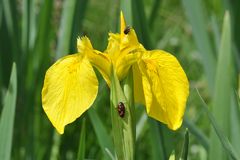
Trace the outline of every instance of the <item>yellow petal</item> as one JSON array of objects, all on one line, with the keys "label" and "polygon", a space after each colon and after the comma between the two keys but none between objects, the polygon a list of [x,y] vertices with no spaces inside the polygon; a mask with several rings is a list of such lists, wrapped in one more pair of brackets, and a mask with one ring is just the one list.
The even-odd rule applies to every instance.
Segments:
[{"label": "yellow petal", "polygon": [[125,77],[126,77],[129,71],[130,67],[134,64],[140,59],[141,55],[140,51],[135,53],[130,53],[124,56],[120,56],[118,60],[117,59],[116,68],[117,75],[119,79],[120,80],[121,80]]},{"label": "yellow petal", "polygon": [[108,84],[108,85],[110,84],[111,66],[111,61],[109,57],[110,56],[104,53],[99,52],[101,51],[94,50],[90,41],[87,37],[77,38],[77,45],[78,51],[81,55],[82,54],[86,55],[93,66],[96,67],[103,77]]},{"label": "yellow petal", "polygon": [[123,52],[125,51],[125,54],[128,53],[132,52],[137,49],[142,48],[143,48],[141,44],[138,41],[137,34],[136,36],[135,30],[129,26],[127,27],[130,27],[129,31],[128,33],[124,33],[124,31],[126,28],[126,24],[123,14],[122,10],[121,12],[120,18],[121,20],[121,29],[120,34],[121,32],[120,41],[120,45],[121,55],[124,54]]},{"label": "yellow petal", "polygon": [[126,27],[126,24],[124,16],[122,11],[121,10],[120,17],[120,23],[121,27],[120,28],[121,32],[120,30],[121,36],[122,38],[124,35],[124,31]]},{"label": "yellow petal", "polygon": [[97,95],[98,89],[98,82],[96,76],[92,67],[86,56],[82,54],[73,54],[60,59],[48,69],[45,76],[44,85],[42,91],[42,102],[43,108],[53,125],[57,130],[61,134],[63,134],[65,126],[73,121],[80,116],[91,106],[95,99]]},{"label": "yellow petal", "polygon": [[133,81],[134,87],[134,99],[135,103],[139,103],[144,105],[145,103],[145,99],[143,89],[142,79],[142,75],[139,69],[139,66],[136,64],[135,64],[132,66],[133,70],[133,79],[134,83]]},{"label": "yellow petal", "polygon": [[121,80],[126,76],[128,72],[130,67],[139,60],[140,56],[141,56],[141,52],[136,52],[141,49],[135,49],[134,53],[130,51],[134,49],[129,49],[125,48],[121,50],[120,49],[120,36],[121,35],[117,34],[110,33],[109,36],[107,49],[104,51],[109,57],[110,58],[113,65],[116,69],[117,75],[119,79],[120,80]]},{"label": "yellow petal", "polygon": [[114,65],[115,65],[117,60],[118,60],[120,55],[121,55],[120,50],[120,36],[119,34],[109,33],[108,44],[107,48],[104,52],[105,54],[106,52],[107,56],[108,54],[113,64]]},{"label": "yellow petal", "polygon": [[142,59],[139,64],[140,70],[142,74],[142,78],[144,94],[146,102],[146,107],[148,115],[168,125],[169,128],[175,130],[181,126],[186,104],[187,98],[189,94],[189,84],[186,76],[181,66],[175,57],[168,53],[160,50],[156,50],[154,51],[148,51],[144,53]]}]

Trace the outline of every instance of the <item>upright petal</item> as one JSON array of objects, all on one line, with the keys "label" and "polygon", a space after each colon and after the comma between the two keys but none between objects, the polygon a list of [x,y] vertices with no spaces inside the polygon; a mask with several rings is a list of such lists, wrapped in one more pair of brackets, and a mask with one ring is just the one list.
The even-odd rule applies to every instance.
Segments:
[{"label": "upright petal", "polygon": [[126,24],[124,16],[122,11],[121,10],[120,17],[120,31],[121,29],[120,34],[121,32],[121,37],[125,36],[124,35],[124,31],[126,27]]},{"label": "upright petal", "polygon": [[135,103],[139,103],[144,105],[145,103],[145,99],[143,90],[142,75],[139,69],[139,66],[136,64],[135,63],[132,67],[133,69],[133,76],[134,92],[134,101]]},{"label": "upright petal", "polygon": [[137,48],[135,51],[136,52],[130,52],[130,50],[126,48],[122,50],[120,50],[120,36],[121,35],[117,34],[110,33],[109,36],[107,49],[104,51],[109,57],[110,58],[113,65],[116,69],[117,75],[120,81],[121,80],[127,75],[127,74],[131,66],[138,61],[141,56],[141,52],[137,52]]},{"label": "upright petal", "polygon": [[120,36],[119,34],[109,33],[108,44],[107,48],[104,52],[105,54],[106,52],[107,56],[108,54],[113,64],[114,65],[115,65],[117,60],[118,60],[120,55],[121,55],[120,48]]},{"label": "upright petal", "polygon": [[73,54],[60,59],[48,69],[45,76],[44,85],[42,91],[42,102],[43,108],[53,125],[57,130],[61,134],[63,134],[65,126],[73,121],[84,113],[93,103],[97,95],[98,89],[98,82],[96,76],[92,67],[87,57],[82,54]]},{"label": "upright petal", "polygon": [[87,37],[77,38],[77,47],[80,54],[83,54],[87,56],[91,64],[95,67],[96,67],[103,77],[108,84],[109,85],[110,85],[110,81],[111,63],[111,59],[110,61],[109,55],[106,54],[96,50],[94,50],[90,41]]},{"label": "upright petal", "polygon": [[123,57],[120,56],[116,64],[116,69],[117,75],[119,79],[120,80],[121,80],[125,77],[126,77],[129,71],[130,67],[136,63],[138,60],[139,62],[140,56],[141,58],[141,53],[139,52],[135,52],[137,53],[130,53],[126,55]]},{"label": "upright petal", "polygon": [[142,59],[139,63],[140,70],[142,74],[142,80],[145,99],[146,103],[146,107],[148,115],[168,125],[169,128],[175,130],[181,126],[186,104],[187,98],[189,94],[189,84],[186,76],[181,66],[175,57],[168,53],[163,51],[157,50],[152,51],[148,51],[144,53]]}]

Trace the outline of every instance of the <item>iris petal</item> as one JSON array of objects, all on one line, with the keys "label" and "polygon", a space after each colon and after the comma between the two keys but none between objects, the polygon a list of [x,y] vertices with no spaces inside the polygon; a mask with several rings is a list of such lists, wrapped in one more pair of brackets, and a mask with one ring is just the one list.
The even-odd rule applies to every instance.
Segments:
[{"label": "iris petal", "polygon": [[90,41],[87,37],[81,37],[83,38],[78,38],[77,43],[77,47],[79,52],[82,54],[86,55],[89,60],[94,67],[96,67],[103,77],[108,84],[109,85],[110,85],[111,65],[111,60],[108,54],[103,53],[99,51],[93,49],[92,45]]},{"label": "iris petal", "polygon": [[134,83],[133,81],[134,87],[134,99],[135,103],[139,103],[144,105],[145,103],[145,99],[143,90],[142,75],[139,69],[139,66],[136,64],[135,63],[132,67],[133,71],[133,79]]},{"label": "iris petal", "polygon": [[72,122],[81,115],[91,106],[95,99],[97,95],[98,89],[98,82],[96,76],[92,67],[86,56],[82,54],[75,54],[67,56],[60,59],[48,69],[45,76],[44,85],[42,91],[42,102],[43,108],[53,125],[61,135],[64,131],[64,127],[68,124]]},{"label": "iris petal", "polygon": [[157,50],[152,51],[148,51],[144,53],[142,59],[139,63],[140,70],[142,74],[142,78],[144,94],[146,102],[146,107],[148,115],[168,125],[169,128],[175,130],[181,126],[186,104],[187,98],[189,94],[189,84],[186,76],[181,66],[175,57],[168,53],[163,51]]}]

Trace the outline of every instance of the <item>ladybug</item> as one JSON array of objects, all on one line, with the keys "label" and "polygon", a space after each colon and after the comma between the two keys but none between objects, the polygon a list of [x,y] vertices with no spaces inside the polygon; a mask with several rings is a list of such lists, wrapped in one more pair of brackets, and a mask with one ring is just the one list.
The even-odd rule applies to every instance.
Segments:
[{"label": "ladybug", "polygon": [[127,35],[130,31],[131,27],[129,26],[127,26],[124,30],[124,34]]},{"label": "ladybug", "polygon": [[117,109],[120,117],[123,118],[125,114],[125,106],[123,102],[119,102],[118,105]]}]

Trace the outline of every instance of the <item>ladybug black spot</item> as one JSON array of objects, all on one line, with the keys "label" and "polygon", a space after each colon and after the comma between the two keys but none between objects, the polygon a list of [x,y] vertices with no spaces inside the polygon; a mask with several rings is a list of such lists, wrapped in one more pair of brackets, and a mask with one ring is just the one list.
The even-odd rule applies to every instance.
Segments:
[{"label": "ladybug black spot", "polygon": [[125,113],[125,107],[123,102],[119,102],[118,105],[118,109],[117,107],[119,115],[122,119],[124,117]]},{"label": "ladybug black spot", "polygon": [[124,30],[124,34],[126,34],[127,35],[130,31],[131,27],[129,26],[127,26]]}]

